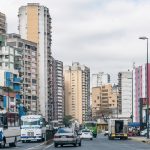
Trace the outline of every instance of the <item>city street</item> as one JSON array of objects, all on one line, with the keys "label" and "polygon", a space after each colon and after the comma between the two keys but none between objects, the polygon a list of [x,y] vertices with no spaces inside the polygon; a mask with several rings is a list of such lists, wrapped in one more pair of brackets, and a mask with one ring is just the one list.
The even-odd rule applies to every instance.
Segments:
[{"label": "city street", "polygon": [[150,148],[150,144],[142,143],[143,142],[138,142],[130,140],[115,140],[109,141],[106,136],[100,135],[97,138],[92,141],[88,140],[86,140],[82,141],[82,146],[80,147],[67,146],[55,148],[53,145],[54,144],[44,145],[44,143],[35,143],[37,142],[29,143],[20,143],[14,148],[10,148],[6,147],[5,150],[11,149],[12,150],[54,150],[58,149],[69,150],[76,150],[74,149],[81,150],[149,150]]}]

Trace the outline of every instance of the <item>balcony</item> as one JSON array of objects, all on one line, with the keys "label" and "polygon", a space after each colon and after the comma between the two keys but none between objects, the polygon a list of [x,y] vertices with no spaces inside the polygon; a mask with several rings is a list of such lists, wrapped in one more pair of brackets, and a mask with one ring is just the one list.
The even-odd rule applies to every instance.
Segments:
[{"label": "balcony", "polygon": [[21,79],[19,78],[14,78],[13,82],[16,83],[21,83]]},{"label": "balcony", "polygon": [[20,91],[21,87],[15,84],[14,83],[14,88],[13,86],[14,91]]},{"label": "balcony", "polygon": [[16,94],[16,99],[18,100],[22,99],[21,98],[20,94]]}]

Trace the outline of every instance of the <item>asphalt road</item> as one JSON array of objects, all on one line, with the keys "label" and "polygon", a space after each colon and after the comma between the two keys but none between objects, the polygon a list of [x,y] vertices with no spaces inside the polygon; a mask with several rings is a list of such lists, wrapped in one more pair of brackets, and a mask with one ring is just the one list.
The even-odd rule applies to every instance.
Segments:
[{"label": "asphalt road", "polygon": [[111,141],[107,139],[107,137],[102,136],[104,135],[100,135],[95,139],[92,140],[94,141],[87,140],[83,140],[82,142],[82,146],[80,147],[66,146],[54,148],[53,144],[46,145],[43,143],[35,143],[37,142],[29,143],[18,143],[17,147],[13,148],[7,148],[6,146],[5,150],[39,150],[73,150],[107,150],[150,150],[150,144],[143,143],[129,140],[121,140],[117,139],[115,140],[111,140]]}]

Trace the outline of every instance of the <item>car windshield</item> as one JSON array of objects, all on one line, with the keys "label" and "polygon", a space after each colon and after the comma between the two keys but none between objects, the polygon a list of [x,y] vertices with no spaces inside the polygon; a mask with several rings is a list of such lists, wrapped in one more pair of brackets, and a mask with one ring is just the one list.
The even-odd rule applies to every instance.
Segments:
[{"label": "car windshield", "polygon": [[57,133],[72,133],[72,130],[69,128],[60,128],[60,130],[59,128]]},{"label": "car windshield", "polygon": [[82,132],[90,132],[90,130],[82,130]]}]

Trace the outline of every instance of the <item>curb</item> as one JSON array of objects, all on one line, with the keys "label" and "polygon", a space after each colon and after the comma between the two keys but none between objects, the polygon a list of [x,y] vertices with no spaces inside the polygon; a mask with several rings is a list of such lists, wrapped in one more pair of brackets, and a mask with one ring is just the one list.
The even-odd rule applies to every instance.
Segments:
[{"label": "curb", "polygon": [[140,142],[141,142],[145,143],[150,144],[150,140],[147,139],[143,140],[139,139],[129,138],[129,140]]}]

